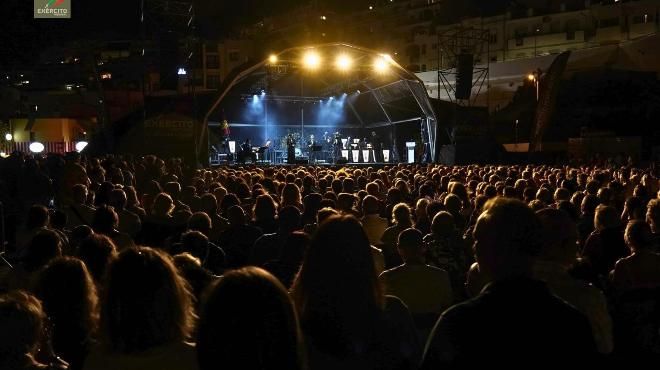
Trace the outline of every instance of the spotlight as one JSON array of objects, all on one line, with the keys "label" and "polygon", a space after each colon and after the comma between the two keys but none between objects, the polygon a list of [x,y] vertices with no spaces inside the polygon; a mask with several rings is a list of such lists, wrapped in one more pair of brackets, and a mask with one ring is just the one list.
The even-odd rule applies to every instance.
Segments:
[{"label": "spotlight", "polygon": [[29,146],[29,150],[34,153],[40,153],[44,151],[45,147],[42,143],[38,142],[32,142]]},{"label": "spotlight", "polygon": [[334,100],[334,97],[330,97],[329,100]]},{"label": "spotlight", "polygon": [[346,71],[350,69],[353,63],[352,59],[347,55],[343,54],[337,57],[336,62],[336,67],[341,71]]},{"label": "spotlight", "polygon": [[75,148],[77,152],[82,152],[88,144],[88,142],[86,141],[80,141],[75,144]]},{"label": "spotlight", "polygon": [[381,54],[381,58],[382,56],[386,61],[391,63],[392,61],[393,63],[393,59],[390,54],[383,53],[385,54]]},{"label": "spotlight", "polygon": [[381,74],[386,72],[389,68],[389,64],[387,60],[383,57],[378,57],[374,62],[374,69],[376,72]]},{"label": "spotlight", "polygon": [[271,54],[268,59],[268,60],[270,64],[274,64],[277,63],[278,59],[277,55],[273,54]]},{"label": "spotlight", "polygon": [[6,141],[11,141],[13,139],[13,135],[10,133],[6,133],[5,136]]},{"label": "spotlight", "polygon": [[262,90],[261,93],[262,97],[265,96],[266,93],[265,90]]},{"label": "spotlight", "polygon": [[303,64],[305,68],[312,69],[316,69],[319,67],[320,63],[320,57],[318,53],[312,50],[310,50],[305,53],[303,57]]}]

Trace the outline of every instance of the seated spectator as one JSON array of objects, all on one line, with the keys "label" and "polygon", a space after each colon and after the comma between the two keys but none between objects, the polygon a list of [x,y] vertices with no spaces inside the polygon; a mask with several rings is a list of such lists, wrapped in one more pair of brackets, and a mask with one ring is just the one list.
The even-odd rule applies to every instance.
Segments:
[{"label": "seated spectator", "polygon": [[221,368],[255,370],[281,369],[298,370],[306,369],[304,350],[297,318],[291,299],[280,282],[267,272],[254,266],[229,272],[211,286],[203,306],[197,338],[197,354],[200,370],[209,370]]},{"label": "seated spectator", "polygon": [[278,205],[269,194],[262,194],[257,197],[252,211],[253,217],[251,224],[256,227],[257,227],[265,234],[275,233],[277,230],[277,213]]},{"label": "seated spectator", "polygon": [[227,255],[228,259],[228,265],[232,267],[241,267],[247,265],[249,257],[252,255],[252,249],[257,239],[263,235],[260,229],[256,227],[247,224],[247,220],[243,210],[240,206],[236,205],[229,208],[227,213],[229,222],[229,227],[220,235],[219,244],[223,249]]},{"label": "seated spectator", "polygon": [[416,369],[419,359],[419,343],[408,311],[398,298],[383,296],[377,277],[368,239],[357,220],[350,216],[333,216],[322,223],[313,238],[300,270],[292,286],[291,293],[300,316],[301,326],[308,345],[310,369]]},{"label": "seated spectator", "polygon": [[304,255],[310,243],[310,238],[306,233],[298,231],[294,231],[286,238],[282,247],[280,254],[277,259],[264,263],[264,269],[274,275],[288,289],[291,285],[296,274],[299,270]]},{"label": "seated spectator", "polygon": [[468,265],[468,260],[464,246],[463,240],[455,227],[453,216],[448,212],[442,211],[435,215],[431,227],[431,233],[424,238],[426,263],[430,265],[441,269],[448,272],[452,286],[452,290],[456,300],[462,300],[464,297],[464,287]]},{"label": "seated spectator", "polygon": [[189,253],[186,252],[175,255],[173,258],[174,265],[176,266],[179,273],[188,283],[195,298],[196,311],[199,312],[203,294],[210,284],[218,278],[209,271],[209,270],[203,267],[201,261]]},{"label": "seated spectator", "polygon": [[116,257],[117,253],[117,249],[113,241],[107,236],[100,234],[92,234],[82,241],[77,252],[77,257],[81,259],[85,264],[97,287],[101,287],[108,266]]},{"label": "seated spectator", "polygon": [[322,195],[318,193],[311,193],[303,197],[304,211],[301,217],[301,225],[313,224],[316,220],[317,211],[321,209],[321,203],[323,199]]},{"label": "seated spectator", "polygon": [[62,255],[62,243],[58,234],[50,229],[42,229],[32,238],[29,245],[25,248],[23,257],[19,260],[19,264],[7,272],[5,276],[0,276],[0,291],[5,290],[30,290],[34,285],[40,270],[49,263],[53,259]]},{"label": "seated spectator", "polygon": [[137,235],[141,228],[141,221],[138,215],[126,209],[127,201],[127,196],[123,189],[114,189],[110,194],[110,204],[115,210],[118,216],[118,231],[127,234],[133,238]]},{"label": "seated spectator", "polygon": [[612,321],[608,310],[606,298],[602,292],[589,283],[574,278],[568,273],[568,269],[576,262],[578,233],[575,223],[567,214],[560,210],[550,209],[545,209],[536,213],[542,224],[544,245],[534,267],[534,277],[545,282],[552,293],[572,305],[585,315],[590,322],[594,338],[598,351],[605,354],[612,352],[613,347],[612,330]]},{"label": "seated spectator", "polygon": [[175,233],[175,221],[172,215],[174,208],[174,204],[172,199],[167,193],[159,193],[155,198],[150,212],[145,219],[142,225],[142,229],[139,235],[139,240],[142,244],[154,247],[165,248],[165,241]]},{"label": "seated spectator", "polygon": [[189,230],[181,235],[180,243],[174,244],[170,251],[170,255],[176,255],[182,253],[189,253],[200,261],[200,264],[211,272],[216,274],[221,275],[227,265],[227,260],[226,255],[223,249],[208,240],[208,239],[201,231]]},{"label": "seated spectator", "polygon": [[424,235],[430,233],[431,221],[427,213],[427,209],[430,202],[428,198],[422,198],[416,201],[415,216],[415,222],[414,227],[418,230]]},{"label": "seated spectator", "polygon": [[40,272],[35,289],[36,296],[42,301],[44,311],[48,317],[50,339],[54,352],[69,364],[69,370],[82,369],[84,360],[90,348],[96,329],[98,317],[97,305],[98,300],[94,283],[85,265],[81,260],[70,257],[61,257],[53,260]]},{"label": "seated spectator", "polygon": [[194,314],[191,294],[184,279],[179,275],[170,258],[160,251],[144,247],[123,250],[109,268],[106,281],[105,292],[101,300],[100,329],[101,344],[90,352],[83,369],[95,370],[108,369],[148,369],[177,370],[198,369],[194,346],[188,343],[192,333]]},{"label": "seated spectator", "polygon": [[602,276],[607,276],[614,267],[615,262],[619,259],[628,255],[629,251],[625,244],[623,237],[623,231],[620,225],[620,219],[615,208],[608,206],[601,205],[597,207],[594,219],[595,230],[588,238],[582,251],[582,255],[590,264],[595,274]]},{"label": "seated spectator", "polygon": [[579,311],[553,295],[543,283],[531,278],[534,260],[541,248],[541,228],[537,216],[523,203],[513,199],[497,198],[488,202],[474,229],[475,251],[480,270],[490,282],[477,297],[454,306],[443,313],[430,336],[422,366],[423,369],[464,368],[505,365],[514,368],[529,366],[530,361],[544,360],[543,365],[571,363],[584,365],[594,354],[596,350],[589,322]]},{"label": "seated spectator", "polygon": [[351,193],[344,193],[346,192],[338,194],[336,205],[336,209],[342,214],[347,215],[351,215],[357,217],[361,216],[355,208],[356,197]]},{"label": "seated spectator", "polygon": [[120,250],[136,246],[135,245],[132,238],[128,234],[117,231],[118,223],[118,215],[111,206],[101,205],[96,210],[93,221],[91,225],[95,233],[101,234],[109,237],[117,247]]},{"label": "seated spectator", "polygon": [[300,190],[296,184],[292,183],[287,183],[282,189],[281,194],[281,198],[280,209],[288,206],[292,206],[297,208],[301,212],[304,210]]},{"label": "seated spectator", "polygon": [[279,217],[278,221],[279,225],[277,233],[263,235],[257,239],[251,249],[250,264],[257,266],[263,266],[267,263],[276,260],[281,256],[283,247],[289,235],[295,231],[300,229],[301,212],[296,207],[290,206],[282,208],[279,212]]},{"label": "seated spectator", "polygon": [[362,202],[362,207],[364,215],[360,220],[363,228],[369,239],[369,242],[374,246],[379,246],[381,243],[381,238],[388,226],[388,222],[387,219],[381,218],[379,214],[380,212],[380,207],[378,199],[374,196],[366,195]]},{"label": "seated spectator", "polygon": [[403,262],[402,261],[396,250],[396,246],[399,233],[404,230],[413,226],[411,211],[410,207],[404,203],[399,203],[392,209],[392,218],[394,225],[386,229],[381,238],[383,252],[385,259],[385,268],[389,269],[399,265]]},{"label": "seated spectator", "polygon": [[49,351],[43,345],[46,317],[42,309],[41,301],[26,292],[15,291],[8,294],[0,295],[0,368],[10,370],[64,370],[68,367],[53,355],[49,354],[48,362],[44,363],[37,360],[37,356],[40,351],[42,356]]},{"label": "seated spectator", "polygon": [[16,232],[16,254],[19,259],[24,255],[26,247],[30,244],[32,238],[42,230],[46,229],[49,223],[49,213],[46,207],[39,205],[33,205],[28,211],[24,227]]},{"label": "seated spectator", "polygon": [[660,252],[660,199],[652,199],[647,206],[646,221],[651,228],[653,241],[654,241],[654,249],[656,252]]},{"label": "seated spectator", "polygon": [[76,184],[71,191],[73,196],[72,203],[64,208],[64,212],[66,213],[67,222],[67,226],[70,230],[81,225],[91,225],[94,218],[94,207],[87,204],[87,186],[80,184]]},{"label": "seated spectator", "polygon": [[660,255],[653,250],[653,242],[651,230],[648,224],[643,221],[633,221],[627,224],[625,232],[625,241],[631,253],[629,256],[622,258],[616,262],[612,275],[612,282],[615,289],[618,294],[631,290],[660,287]]},{"label": "seated spectator", "polygon": [[418,314],[441,313],[452,304],[453,300],[452,288],[448,273],[444,270],[424,264],[424,251],[422,235],[417,229],[408,228],[399,234],[397,247],[404,263],[401,265],[382,273],[379,278],[384,284],[386,293],[400,298],[413,315]]}]

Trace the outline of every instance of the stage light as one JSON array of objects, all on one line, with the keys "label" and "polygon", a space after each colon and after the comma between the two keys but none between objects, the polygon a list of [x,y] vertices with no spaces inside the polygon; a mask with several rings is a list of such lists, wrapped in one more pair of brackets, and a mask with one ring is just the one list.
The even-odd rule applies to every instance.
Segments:
[{"label": "stage light", "polygon": [[271,54],[268,59],[268,60],[270,64],[274,64],[278,62],[278,58],[277,55],[273,54]]},{"label": "stage light", "polygon": [[177,71],[177,75],[183,76],[187,75],[187,72],[185,68],[181,67],[179,67]]},{"label": "stage light", "polygon": [[378,57],[374,62],[374,70],[378,73],[386,73],[389,68],[389,64],[387,60],[383,57]]},{"label": "stage light", "polygon": [[265,96],[266,93],[264,89],[263,91],[262,89],[261,94],[262,97]]},{"label": "stage light", "polygon": [[393,63],[393,57],[392,59],[391,55],[384,53],[385,54],[381,54],[381,55],[386,61],[391,63],[392,61]]},{"label": "stage light", "polygon": [[337,57],[335,65],[341,71],[346,71],[350,69],[353,63],[352,59],[347,55],[343,54],[342,54]]},{"label": "stage light", "polygon": [[44,151],[45,147],[42,143],[38,142],[32,142],[29,146],[29,150],[34,153],[40,153]]},{"label": "stage light", "polygon": [[6,133],[5,136],[6,141],[11,141],[13,139],[13,135],[10,133]]},{"label": "stage light", "polygon": [[88,144],[88,142],[86,141],[80,141],[75,144],[75,148],[77,152],[82,152]]},{"label": "stage light", "polygon": [[320,57],[318,53],[312,50],[310,50],[305,53],[303,57],[303,64],[305,68],[312,69],[317,69],[320,65]]}]

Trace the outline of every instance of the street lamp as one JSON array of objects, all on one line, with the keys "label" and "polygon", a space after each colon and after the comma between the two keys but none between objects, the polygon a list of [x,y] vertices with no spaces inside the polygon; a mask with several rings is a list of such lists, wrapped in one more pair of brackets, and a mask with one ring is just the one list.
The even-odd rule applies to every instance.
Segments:
[{"label": "street lamp", "polygon": [[535,30],[534,41],[534,57],[538,56],[537,55],[537,36],[540,31],[540,28],[536,28]]},{"label": "street lamp", "polygon": [[527,79],[533,83],[534,83],[536,95],[536,99],[538,102],[539,98],[539,88],[541,71],[537,70],[527,75]]}]

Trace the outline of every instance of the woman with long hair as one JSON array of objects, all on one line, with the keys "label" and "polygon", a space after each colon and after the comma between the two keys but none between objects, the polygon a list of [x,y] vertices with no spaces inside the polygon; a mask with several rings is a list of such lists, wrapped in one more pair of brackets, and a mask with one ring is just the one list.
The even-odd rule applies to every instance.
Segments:
[{"label": "woman with long hair", "polygon": [[70,370],[81,369],[96,329],[98,317],[97,305],[98,301],[96,289],[91,276],[83,262],[77,258],[69,257],[59,257],[50,262],[40,273],[34,290],[36,295],[42,302],[44,310],[49,319],[51,339],[54,352],[68,362]]},{"label": "woman with long hair", "polygon": [[281,192],[281,200],[280,209],[289,206],[293,206],[297,208],[302,212],[304,208],[299,187],[293,183],[286,183]]},{"label": "woman with long hair", "polygon": [[269,194],[262,194],[257,197],[253,209],[253,218],[251,223],[252,225],[260,228],[264,234],[276,233],[278,227],[277,218],[277,213],[278,205]]},{"label": "woman with long hair", "polygon": [[260,370],[278,369],[297,370],[305,369],[303,345],[297,317],[292,301],[283,285],[271,274],[257,267],[247,267],[228,272],[208,289],[206,302],[203,304],[198,333],[197,348],[197,356],[201,370],[229,369]]},{"label": "woman with long hair", "polygon": [[399,233],[408,228],[413,227],[412,212],[411,208],[405,203],[397,203],[392,210],[392,219],[393,225],[386,229],[381,238],[383,253],[385,257],[385,268],[388,269],[395,267],[403,263],[399,255],[396,247]]},{"label": "woman with long hair", "polygon": [[180,370],[197,369],[194,347],[186,341],[190,339],[195,319],[192,295],[187,283],[179,274],[170,257],[158,250],[145,247],[138,247],[125,250],[110,265],[106,275],[105,286],[101,301],[100,324],[100,332],[101,346],[90,353],[83,369],[141,369]]},{"label": "woman with long hair", "polygon": [[369,241],[358,220],[351,216],[333,216],[323,222],[315,234],[291,289],[291,293],[299,314],[308,349],[310,368],[323,369],[359,368],[364,369],[413,369],[417,367],[420,351],[418,340],[407,308],[395,297],[385,297],[378,281]]}]

